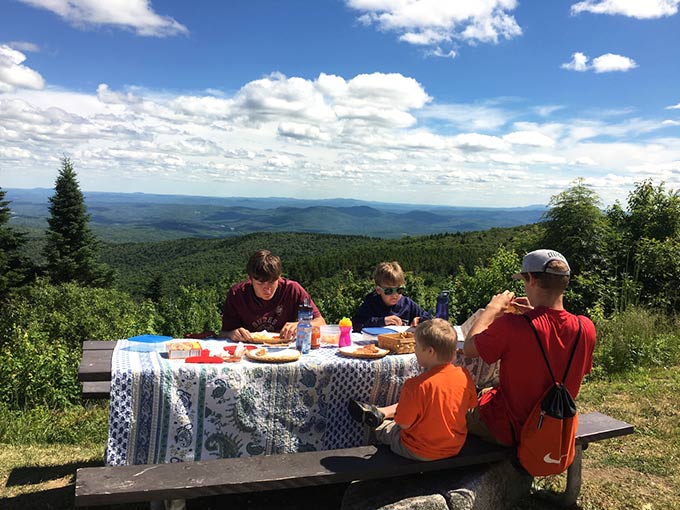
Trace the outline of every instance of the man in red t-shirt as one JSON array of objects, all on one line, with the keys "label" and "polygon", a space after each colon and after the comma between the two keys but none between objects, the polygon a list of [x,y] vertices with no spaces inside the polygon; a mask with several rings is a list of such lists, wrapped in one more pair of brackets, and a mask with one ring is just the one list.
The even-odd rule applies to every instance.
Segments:
[{"label": "man in red t-shirt", "polygon": [[313,314],[312,325],[318,326],[326,323],[307,292],[299,283],[281,277],[282,270],[280,258],[266,250],[260,250],[251,256],[246,267],[248,279],[232,286],[224,303],[222,318],[222,330],[218,336],[229,338],[234,341],[252,342],[251,332],[264,331],[279,331],[282,339],[291,339],[296,335],[298,307],[306,302],[311,306]]},{"label": "man in red t-shirt", "polygon": [[[493,297],[472,327],[464,344],[464,354],[471,357],[479,356],[487,363],[500,361],[500,377],[498,386],[482,392],[478,407],[468,414],[468,427],[470,432],[490,441],[508,445],[514,445],[522,427],[534,405],[553,382],[535,337],[523,313],[531,319],[538,333],[554,374],[563,374],[579,329],[578,318],[563,308],[563,294],[569,282],[571,272],[567,261],[559,252],[543,249],[531,252],[524,257],[521,272],[513,275],[513,279],[520,279],[525,283],[526,297],[516,298],[513,292],[506,291]],[[582,331],[565,384],[572,396],[576,399],[583,377],[592,369],[592,355],[596,339],[595,327],[590,319],[580,315]]]}]

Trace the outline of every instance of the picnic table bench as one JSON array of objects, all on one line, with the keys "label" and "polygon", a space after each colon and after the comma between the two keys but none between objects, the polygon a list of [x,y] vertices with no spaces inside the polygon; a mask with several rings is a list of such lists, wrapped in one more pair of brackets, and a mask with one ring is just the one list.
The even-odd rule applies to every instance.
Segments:
[{"label": "picnic table bench", "polygon": [[[384,446],[363,446],[333,450],[219,459],[178,463],[94,467],[78,469],[76,474],[75,503],[77,507],[164,500],[183,500],[201,497],[315,486],[363,480],[373,480],[496,462],[515,458],[515,449],[487,443],[470,434],[460,453],[456,456],[436,461],[422,462],[399,457]],[[576,438],[577,450],[574,462],[568,471],[566,489],[555,502],[561,506],[569,506],[575,503],[581,487],[581,467],[582,452],[590,443],[634,433],[632,425],[597,412],[581,414]],[[107,398],[110,390],[111,364],[114,342],[91,341],[84,344],[79,376],[83,384],[83,395],[87,398]]]}]

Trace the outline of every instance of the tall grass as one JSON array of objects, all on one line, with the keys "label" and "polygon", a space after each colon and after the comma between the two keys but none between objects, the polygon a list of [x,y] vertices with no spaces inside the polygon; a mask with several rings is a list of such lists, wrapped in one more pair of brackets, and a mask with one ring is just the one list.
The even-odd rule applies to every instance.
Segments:
[{"label": "tall grass", "polygon": [[52,444],[69,444],[73,445],[106,444],[108,429],[108,402],[84,406],[73,406],[66,409],[53,409],[41,406],[23,410],[13,410],[0,403],[0,443],[19,445]]},{"label": "tall grass", "polygon": [[640,368],[655,367],[667,367],[680,364],[680,319],[676,316],[636,306],[630,306],[607,320],[602,318],[596,320],[597,340],[593,363],[593,376],[604,377]]}]

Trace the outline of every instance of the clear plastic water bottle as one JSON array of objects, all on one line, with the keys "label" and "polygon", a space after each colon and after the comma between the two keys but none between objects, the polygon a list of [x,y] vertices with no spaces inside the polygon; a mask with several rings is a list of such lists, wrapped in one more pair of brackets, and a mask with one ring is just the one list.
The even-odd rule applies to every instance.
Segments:
[{"label": "clear plastic water bottle", "polygon": [[436,317],[443,319],[448,321],[449,315],[449,291],[441,291],[437,298],[436,311]]},{"label": "clear plastic water bottle", "polygon": [[311,346],[311,342],[313,330],[311,322],[313,315],[312,308],[306,300],[304,304],[300,305],[298,312],[298,323],[296,337],[296,349],[300,351],[304,354],[309,353]]}]

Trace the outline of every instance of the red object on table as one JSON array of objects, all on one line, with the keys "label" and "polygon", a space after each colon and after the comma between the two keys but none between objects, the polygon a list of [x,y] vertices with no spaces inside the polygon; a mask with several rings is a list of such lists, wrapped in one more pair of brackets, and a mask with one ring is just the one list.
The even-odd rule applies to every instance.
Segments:
[{"label": "red object on table", "polygon": [[[227,345],[223,347],[224,350],[231,355],[233,355],[237,346],[238,345]],[[250,350],[255,349],[258,347],[254,345],[243,345],[244,350]]]},{"label": "red object on table", "polygon": [[196,356],[188,357],[185,360],[186,363],[222,363],[225,361],[220,357],[214,356],[210,356],[208,349],[203,349],[200,356]]}]

